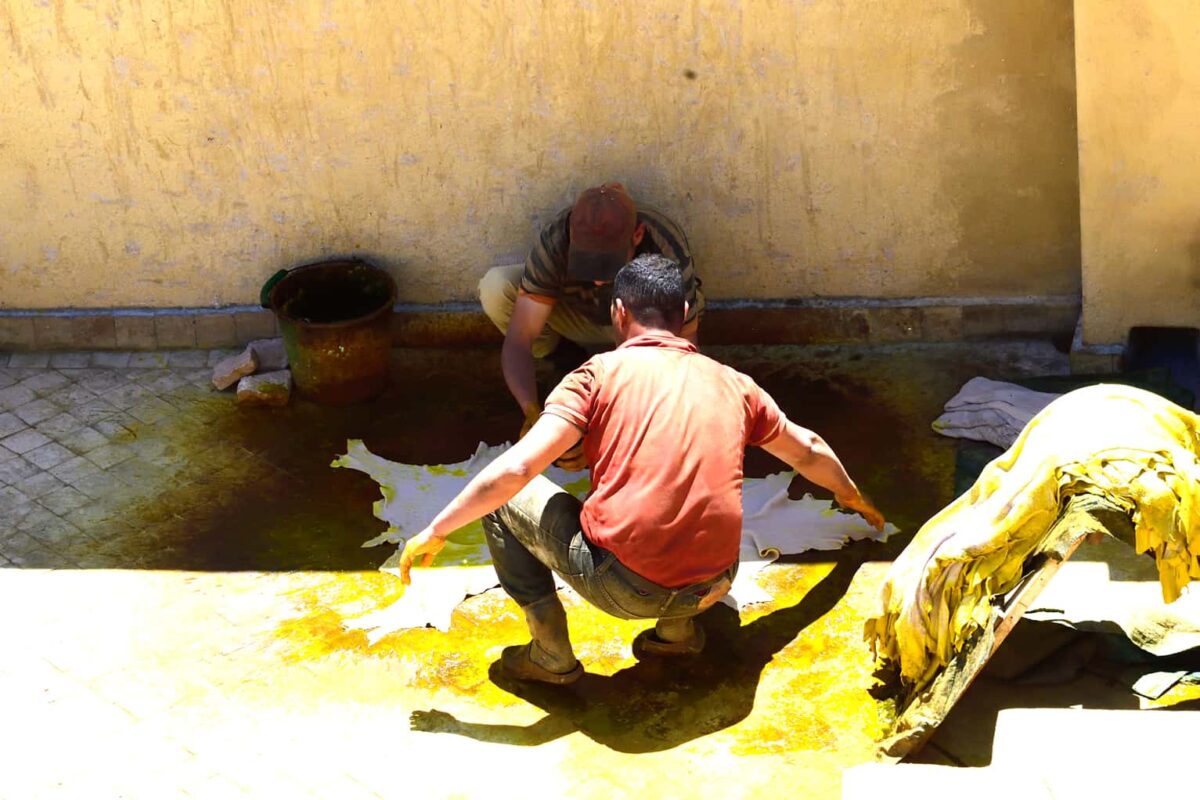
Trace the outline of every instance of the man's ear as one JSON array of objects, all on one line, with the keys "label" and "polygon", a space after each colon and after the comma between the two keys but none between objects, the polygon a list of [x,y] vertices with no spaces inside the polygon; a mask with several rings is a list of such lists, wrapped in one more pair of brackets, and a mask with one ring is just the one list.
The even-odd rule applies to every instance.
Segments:
[{"label": "man's ear", "polygon": [[633,249],[634,248],[638,247],[644,238],[646,231],[646,226],[645,222],[639,222],[636,226],[631,240]]},{"label": "man's ear", "polygon": [[620,327],[619,323],[623,324],[628,313],[623,304],[622,300],[618,298],[614,298],[610,308],[610,315],[614,327]]},{"label": "man's ear", "polygon": [[689,304],[685,299],[683,307],[683,316],[682,318],[686,324],[688,316],[688,312],[690,311],[690,306]]}]

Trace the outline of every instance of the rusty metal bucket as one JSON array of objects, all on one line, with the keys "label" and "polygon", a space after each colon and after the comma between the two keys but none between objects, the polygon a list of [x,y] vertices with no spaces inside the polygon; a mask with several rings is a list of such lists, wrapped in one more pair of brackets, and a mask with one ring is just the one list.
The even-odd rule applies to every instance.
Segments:
[{"label": "rusty metal bucket", "polygon": [[321,404],[342,405],[363,401],[378,395],[387,385],[391,340],[390,320],[397,293],[395,282],[386,271],[362,261],[331,261],[307,265],[276,273],[262,288],[263,304],[274,311],[278,319],[296,388],[301,395]]}]

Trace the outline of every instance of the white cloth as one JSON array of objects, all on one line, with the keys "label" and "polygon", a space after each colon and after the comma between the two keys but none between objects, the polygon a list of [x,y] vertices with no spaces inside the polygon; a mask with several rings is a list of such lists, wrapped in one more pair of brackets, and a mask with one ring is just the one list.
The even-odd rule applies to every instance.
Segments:
[{"label": "white cloth", "polygon": [[1030,420],[1059,395],[1034,391],[1014,384],[977,377],[967,382],[944,406],[944,413],[931,424],[935,431],[946,436],[988,442],[1004,449],[1010,447]]},{"label": "white cloth", "polygon": [[[858,516],[835,512],[830,503],[806,496],[794,501],[786,495],[793,473],[778,473],[763,479],[746,479],[743,483],[743,534],[738,575],[724,602],[737,609],[772,599],[756,580],[758,573],[783,554],[838,549],[851,540],[869,539],[884,540],[898,529],[889,524],[880,535]],[[346,454],[333,461],[332,466],[363,471],[380,484],[383,497],[372,506],[375,516],[389,524],[389,529],[362,545],[399,544],[422,528],[461,491],[470,479],[509,447],[508,443],[490,447],[481,442],[471,459],[447,465],[415,465],[393,462],[371,453],[360,440],[349,440]],[[429,625],[447,631],[453,610],[465,598],[488,590],[498,585],[480,523],[475,523],[451,534],[433,569],[413,569],[411,586],[392,605],[346,622],[348,628],[367,630],[371,642],[392,631]],[[582,499],[591,486],[588,477],[551,467],[544,473],[552,482]],[[401,547],[379,569],[396,575]]]},{"label": "white cloth", "polygon": [[882,534],[877,533],[858,516],[840,512],[829,503],[806,495],[796,500],[789,499],[788,490],[794,473],[776,473],[761,479],[744,479],[743,484],[743,525],[738,574],[724,602],[737,609],[773,599],[757,581],[757,574],[783,554],[795,554],[811,550],[837,550],[851,541],[869,538],[883,541],[898,529],[889,523]]},{"label": "white cloth", "polygon": [[[394,462],[371,453],[361,440],[348,440],[346,453],[333,461],[330,466],[353,469],[366,473],[380,484],[383,497],[373,505],[374,516],[390,524],[387,530],[364,543],[363,547],[371,547],[385,543],[402,544],[407,537],[418,532],[459,493],[469,480],[509,447],[510,442],[492,447],[480,442],[474,454],[465,461],[441,465],[416,465]],[[583,497],[591,486],[586,474],[569,472],[552,466],[543,473],[553,483],[579,497]],[[478,544],[483,547],[480,560],[470,563],[491,564],[480,530]]]}]

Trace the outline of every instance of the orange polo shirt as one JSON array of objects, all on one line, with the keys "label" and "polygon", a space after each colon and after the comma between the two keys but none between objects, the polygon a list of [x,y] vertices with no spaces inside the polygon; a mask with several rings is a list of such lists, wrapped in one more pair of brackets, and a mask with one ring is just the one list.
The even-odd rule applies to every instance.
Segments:
[{"label": "orange polo shirt", "polygon": [[625,341],[616,350],[597,355],[563,379],[546,400],[545,412],[565,419],[583,431],[585,452],[591,467],[592,490],[583,504],[580,523],[589,541],[614,553],[623,566],[664,587],[679,588],[715,577],[737,560],[741,535],[743,462],[745,446],[766,444],[779,434],[787,420],[776,404],[752,379],[697,352],[688,340],[665,334],[648,334]]}]

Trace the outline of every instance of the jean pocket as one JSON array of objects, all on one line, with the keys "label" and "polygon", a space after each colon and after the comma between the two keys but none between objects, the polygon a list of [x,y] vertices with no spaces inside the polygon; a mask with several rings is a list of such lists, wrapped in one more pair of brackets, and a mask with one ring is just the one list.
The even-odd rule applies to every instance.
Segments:
[{"label": "jean pocket", "polygon": [[592,602],[603,611],[612,616],[623,619],[636,619],[641,617],[630,613],[617,603],[610,590],[604,577],[594,577],[589,582],[589,586]]},{"label": "jean pocket", "polygon": [[595,564],[595,554],[581,532],[573,538],[568,547],[567,560],[568,574],[574,577],[585,577],[597,575],[605,566],[604,559],[599,566]]},{"label": "jean pocket", "polygon": [[614,571],[610,570],[598,579],[599,584],[614,606],[622,612],[622,616],[632,619],[652,619],[658,617],[662,606],[662,598],[656,596],[651,592],[632,586]]}]

